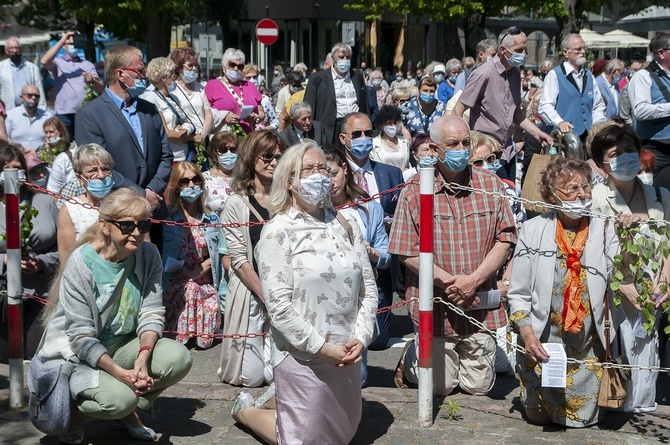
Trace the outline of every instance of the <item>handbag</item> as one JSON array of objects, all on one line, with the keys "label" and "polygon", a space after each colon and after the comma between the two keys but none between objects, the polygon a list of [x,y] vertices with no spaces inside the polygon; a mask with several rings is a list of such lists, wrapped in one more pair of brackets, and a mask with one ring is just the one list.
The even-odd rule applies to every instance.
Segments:
[{"label": "handbag", "polygon": [[69,381],[70,375],[77,364],[67,361],[55,366],[45,363],[40,356],[35,355],[31,360],[28,373],[29,401],[28,413],[31,421],[38,430],[46,434],[59,435],[68,432],[70,424],[71,412],[71,397]]},{"label": "handbag", "polygon": [[[542,148],[541,152],[532,156],[526,175],[522,190],[521,197],[530,201],[544,201],[541,195],[540,183],[542,175],[551,161],[552,156],[544,153],[546,149]],[[524,207],[528,213],[528,211],[541,214],[548,210],[544,207],[536,204],[524,203]]]},{"label": "handbag", "polygon": [[[620,356],[613,358],[611,354],[610,337],[611,322],[610,318],[608,296],[609,293],[606,287],[604,299],[605,321],[605,348],[606,354],[598,397],[598,406],[603,408],[614,409],[621,407],[625,403],[627,396],[627,384],[630,377],[630,370],[626,369],[608,367],[608,364],[628,364],[624,356]],[[606,220],[604,231],[604,241],[606,240],[606,231],[610,220]],[[604,242],[604,249],[606,248],[606,242]]]}]

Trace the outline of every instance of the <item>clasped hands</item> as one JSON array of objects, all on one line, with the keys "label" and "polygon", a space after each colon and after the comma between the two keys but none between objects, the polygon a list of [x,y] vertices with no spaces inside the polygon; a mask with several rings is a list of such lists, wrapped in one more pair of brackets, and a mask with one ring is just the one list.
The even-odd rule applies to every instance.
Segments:
[{"label": "clasped hands", "polygon": [[445,288],[444,289],[445,296],[450,302],[459,306],[466,310],[476,308],[480,302],[480,298],[476,295],[475,291],[479,285],[478,280],[471,274],[469,275],[453,275],[445,279],[440,280],[441,287]]},{"label": "clasped hands", "polygon": [[339,367],[344,367],[359,363],[362,359],[361,355],[364,349],[363,343],[354,338],[344,345],[336,345],[325,342],[316,355],[322,359],[334,363]]},{"label": "clasped hands", "polygon": [[114,376],[120,381],[132,389],[137,396],[140,396],[145,394],[152,390],[154,385],[154,381],[152,377],[150,377],[147,368],[147,364],[145,360],[139,357],[135,362],[134,368],[129,370],[123,369],[121,370],[120,375]]}]

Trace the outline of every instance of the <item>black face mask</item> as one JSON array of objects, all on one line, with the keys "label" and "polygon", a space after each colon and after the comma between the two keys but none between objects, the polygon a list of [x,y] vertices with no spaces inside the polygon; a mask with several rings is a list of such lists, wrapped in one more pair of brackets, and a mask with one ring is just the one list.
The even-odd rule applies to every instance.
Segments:
[{"label": "black face mask", "polygon": [[10,60],[16,65],[20,64],[22,58],[21,54],[10,55]]}]

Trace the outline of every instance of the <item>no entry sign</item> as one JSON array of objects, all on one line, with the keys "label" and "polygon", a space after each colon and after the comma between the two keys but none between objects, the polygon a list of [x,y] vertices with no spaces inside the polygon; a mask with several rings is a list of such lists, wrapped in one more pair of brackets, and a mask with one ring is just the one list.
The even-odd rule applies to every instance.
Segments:
[{"label": "no entry sign", "polygon": [[268,18],[260,20],[256,26],[256,35],[259,41],[265,45],[269,46],[275,43],[278,39],[279,32],[277,23],[272,20]]}]

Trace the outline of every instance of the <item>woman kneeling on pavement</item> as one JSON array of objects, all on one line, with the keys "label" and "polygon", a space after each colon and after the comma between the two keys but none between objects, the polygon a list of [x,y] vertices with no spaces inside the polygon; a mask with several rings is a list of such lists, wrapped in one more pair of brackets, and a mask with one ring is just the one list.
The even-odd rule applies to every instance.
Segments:
[{"label": "woman kneeling on pavement", "polygon": [[313,141],[290,147],[277,166],[267,208],[273,217],[264,227],[255,252],[260,271],[261,284],[272,327],[274,345],[274,380],[276,387],[276,409],[265,409],[245,391],[239,393],[232,410],[233,418],[250,428],[268,443],[294,444],[349,443],[356,432],[362,411],[361,390],[361,353],[372,340],[377,306],[377,290],[365,243],[355,219],[348,220],[333,209],[329,197],[331,174],[321,150]]},{"label": "woman kneeling on pavement", "polygon": [[83,234],[62,266],[49,294],[53,309],[44,315],[48,327],[38,354],[46,363],[67,360],[78,362],[70,378],[70,388],[76,404],[69,432],[60,437],[61,443],[78,444],[85,440],[80,420],[98,419],[119,420],[133,439],[151,441],[156,440],[156,433],[142,424],[136,410],[147,410],[162,391],[184,378],[191,368],[192,361],[188,350],[178,342],[162,338],[165,311],[162,305],[162,267],[160,255],[155,245],[144,241],[150,226],[151,207],[148,201],[129,189],[120,189],[102,200],[99,221]]},{"label": "woman kneeling on pavement", "polygon": [[[539,424],[555,423],[572,427],[585,427],[598,423],[605,412],[597,405],[601,374],[596,363],[605,359],[604,298],[607,294],[607,272],[611,270],[614,255],[618,252],[619,244],[613,223],[583,215],[580,211],[588,211],[591,207],[592,173],[588,163],[560,158],[551,162],[542,176],[540,185],[542,197],[546,202],[563,207],[558,211],[551,211],[525,222],[522,226],[514,255],[508,299],[510,310],[510,321],[518,330],[525,353],[517,355],[517,371],[521,389],[521,399],[528,421]],[[566,357],[586,362],[582,364],[567,363],[567,388],[542,387],[542,365],[550,357],[542,344],[555,343],[564,346]]]}]

